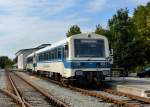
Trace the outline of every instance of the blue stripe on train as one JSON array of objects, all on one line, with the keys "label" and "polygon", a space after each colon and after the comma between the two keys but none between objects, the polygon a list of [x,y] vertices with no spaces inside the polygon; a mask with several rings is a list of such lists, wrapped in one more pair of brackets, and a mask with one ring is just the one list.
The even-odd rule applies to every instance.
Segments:
[{"label": "blue stripe on train", "polygon": [[76,62],[64,61],[64,64],[65,68],[70,68],[74,69],[81,68],[110,68],[111,66],[112,65],[108,62],[86,62],[88,61],[84,62],[78,62],[80,61]]},{"label": "blue stripe on train", "polygon": [[104,62],[100,61],[95,61],[97,62],[93,61],[88,62],[90,61],[81,61],[83,62],[77,61],[63,60],[58,60],[60,61],[54,60],[56,61],[41,61],[36,63],[47,63],[60,62],[64,63],[64,67],[67,68],[73,69],[82,68],[110,68],[111,66],[111,64],[110,63],[105,61],[106,62],[102,61]]}]

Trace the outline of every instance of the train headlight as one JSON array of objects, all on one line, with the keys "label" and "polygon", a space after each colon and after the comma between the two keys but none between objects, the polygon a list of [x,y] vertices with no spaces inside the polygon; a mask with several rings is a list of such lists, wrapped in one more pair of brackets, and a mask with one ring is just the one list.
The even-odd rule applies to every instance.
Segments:
[{"label": "train headlight", "polygon": [[78,76],[82,76],[83,75],[83,71],[79,70],[78,70],[74,73]]},{"label": "train headlight", "polygon": [[109,57],[106,57],[106,61],[109,61]]},{"label": "train headlight", "polygon": [[113,64],[113,58],[110,58],[109,60],[110,64]]},{"label": "train headlight", "polygon": [[113,64],[113,57],[107,57],[106,60],[107,61],[112,64]]}]

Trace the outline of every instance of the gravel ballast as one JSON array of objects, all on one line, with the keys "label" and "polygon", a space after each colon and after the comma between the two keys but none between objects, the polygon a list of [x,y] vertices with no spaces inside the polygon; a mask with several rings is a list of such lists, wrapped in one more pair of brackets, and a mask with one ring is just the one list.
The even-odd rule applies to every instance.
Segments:
[{"label": "gravel ballast", "polygon": [[19,75],[23,77],[32,82],[40,87],[41,87],[46,90],[52,94],[56,97],[64,101],[65,102],[66,102],[72,107],[110,107],[111,105],[111,104],[104,102],[103,102],[100,100],[93,97],[84,95],[78,92],[73,91],[63,87],[60,87],[60,86],[53,83],[51,83],[45,80],[43,80],[37,77],[28,75],[28,74],[21,72],[17,72]]},{"label": "gravel ballast", "polygon": [[7,81],[6,74],[4,70],[0,70],[0,89],[6,89],[7,87]]}]

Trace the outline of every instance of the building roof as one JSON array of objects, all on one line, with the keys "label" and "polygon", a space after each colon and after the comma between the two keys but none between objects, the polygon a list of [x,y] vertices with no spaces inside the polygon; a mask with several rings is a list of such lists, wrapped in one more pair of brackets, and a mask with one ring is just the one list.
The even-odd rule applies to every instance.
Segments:
[{"label": "building roof", "polygon": [[22,49],[15,53],[16,57],[17,56],[20,54],[18,53],[22,53],[26,51],[34,50],[38,50],[46,47],[52,45],[50,44],[44,44],[40,45],[34,48]]},{"label": "building roof", "polygon": [[37,47],[35,47],[39,49],[44,48],[51,45],[52,44],[43,44],[41,45],[40,45]]}]

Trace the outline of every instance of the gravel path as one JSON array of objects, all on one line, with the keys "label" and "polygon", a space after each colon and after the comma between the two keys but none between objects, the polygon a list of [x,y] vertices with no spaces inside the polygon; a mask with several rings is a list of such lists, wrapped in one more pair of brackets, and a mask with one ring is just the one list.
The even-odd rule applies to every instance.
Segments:
[{"label": "gravel path", "polygon": [[6,89],[7,88],[7,84],[5,83],[7,83],[6,72],[5,74],[4,70],[0,70],[0,89]]},{"label": "gravel path", "polygon": [[15,102],[10,98],[2,93],[0,93],[0,107],[19,107],[19,106],[15,104],[17,103],[13,103]]},{"label": "gravel path", "polygon": [[112,107],[111,104],[110,104],[103,102],[102,101],[90,96],[87,96],[83,95],[78,92],[73,91],[57,85],[44,80],[38,78],[33,76],[29,76],[29,75],[22,72],[17,72],[17,73],[30,81],[31,81],[35,84],[45,89],[51,93],[55,96],[56,96],[60,99],[61,99],[66,102],[70,104],[71,106],[72,107],[110,107],[110,106]]},{"label": "gravel path", "polygon": [[[15,102],[10,98],[4,94],[0,92],[0,107],[19,107],[19,106],[15,104],[17,103],[13,103]],[[4,70],[0,69],[0,89],[7,89],[7,81],[6,72]]]},{"label": "gravel path", "polygon": [[26,102],[27,102],[34,107],[55,107],[53,106],[47,101],[45,96],[44,96],[35,89],[28,84],[24,81],[15,75],[13,74],[11,74],[11,76],[15,84],[17,84],[17,88],[21,94],[21,95]]}]

